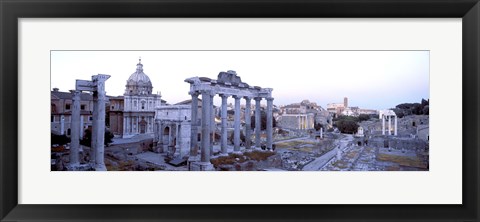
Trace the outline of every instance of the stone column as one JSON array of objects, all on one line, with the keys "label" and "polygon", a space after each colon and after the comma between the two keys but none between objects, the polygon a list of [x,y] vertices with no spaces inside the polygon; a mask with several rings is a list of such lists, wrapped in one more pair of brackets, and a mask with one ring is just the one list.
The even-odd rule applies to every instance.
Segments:
[{"label": "stone column", "polygon": [[[174,146],[173,145],[173,124],[170,123],[169,126],[169,136],[168,143],[168,147]],[[169,149],[171,148],[167,148]]]},{"label": "stone column", "polygon": [[394,123],[394,135],[397,136],[397,116],[395,116]]},{"label": "stone column", "polygon": [[72,100],[73,102],[71,120],[71,134],[70,155],[70,167],[74,167],[79,165],[79,152],[80,130],[80,93],[82,92],[75,90],[69,90],[72,94]]},{"label": "stone column", "polygon": [[202,139],[201,162],[206,162],[210,163],[210,147],[209,149],[210,143],[210,122],[211,124],[210,117],[210,107],[209,109],[210,102],[210,98],[211,92],[207,90],[203,90],[202,93]]},{"label": "stone column", "polygon": [[159,133],[158,137],[159,137],[157,144],[157,149],[159,153],[164,153],[164,149],[163,145],[164,147],[163,138],[163,125],[161,121],[158,121],[158,135]]},{"label": "stone column", "polygon": [[213,149],[215,138],[215,116],[213,102],[214,95],[212,91],[212,94],[210,94],[210,107],[209,105],[210,111],[211,131],[210,151],[210,154],[213,154]]},{"label": "stone column", "polygon": [[257,149],[260,149],[261,147],[260,137],[261,135],[261,116],[260,105],[261,97],[256,97],[254,98],[255,102],[255,145]]},{"label": "stone column", "polygon": [[391,116],[388,116],[388,134],[390,137],[391,133]]},{"label": "stone column", "polygon": [[82,139],[84,134],[84,115],[83,117],[80,113],[80,128],[79,126],[80,134],[80,139]]},{"label": "stone column", "polygon": [[90,158],[90,163],[94,165],[95,168],[96,161],[97,139],[98,123],[96,120],[98,117],[98,94],[95,90],[92,95],[93,101],[92,121],[91,138]]},{"label": "stone column", "polygon": [[235,104],[234,123],[234,152],[239,152],[240,150],[240,101],[241,97],[239,96],[233,96],[233,97],[235,100]]},{"label": "stone column", "polygon": [[180,149],[179,151],[180,145],[180,125],[178,122],[176,125],[175,139],[175,143],[174,148],[175,148],[175,152],[173,152],[173,155],[175,155],[175,153],[179,153]]},{"label": "stone column", "polygon": [[97,108],[98,110],[96,119],[93,120],[97,122],[96,138],[97,142],[96,147],[97,145],[96,154],[96,164],[95,169],[98,171],[107,171],[104,161],[104,145],[105,123],[105,103],[107,99],[105,89],[105,81],[111,76],[99,74],[91,78],[95,83],[96,81],[98,98],[97,103]]},{"label": "stone column", "polygon": [[224,94],[221,94],[222,103],[221,104],[221,151],[223,154],[227,154],[227,130],[227,102],[228,96]]},{"label": "stone column", "polygon": [[122,135],[125,135],[127,131],[126,130],[127,125],[126,116],[123,116],[123,124]]},{"label": "stone column", "polygon": [[135,130],[136,134],[137,134],[141,133],[140,132],[139,128],[140,116],[138,116],[134,119],[136,119],[136,132]]},{"label": "stone column", "polygon": [[250,149],[251,147],[251,139],[250,141],[251,135],[251,98],[249,97],[244,97],[246,102],[245,115],[244,113],[245,123],[245,145],[246,149]]},{"label": "stone column", "polygon": [[296,116],[298,117],[298,129],[301,129],[301,116],[300,115]]},{"label": "stone column", "polygon": [[385,135],[385,117],[386,116],[382,115],[382,135]]},{"label": "stone column", "polygon": [[60,118],[60,135],[64,135],[65,118],[64,115],[61,115]]},{"label": "stone column", "polygon": [[198,99],[198,93],[196,92],[192,92],[194,93],[191,93],[192,98],[191,111],[191,139],[190,156],[197,156],[198,152],[198,137],[197,139],[198,132],[197,123]]},{"label": "stone column", "polygon": [[270,97],[268,98],[267,99],[267,122],[267,149],[271,150],[272,148],[273,140],[272,142],[273,130],[273,108],[273,100],[275,100],[271,97]]}]

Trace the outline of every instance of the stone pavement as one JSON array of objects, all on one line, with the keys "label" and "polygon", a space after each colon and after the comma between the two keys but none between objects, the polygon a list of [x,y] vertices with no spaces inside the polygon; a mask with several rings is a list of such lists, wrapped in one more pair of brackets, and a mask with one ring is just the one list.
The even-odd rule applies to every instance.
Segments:
[{"label": "stone pavement", "polygon": [[337,148],[332,149],[332,150],[317,158],[313,161],[306,165],[301,169],[304,171],[316,171],[323,167],[326,164],[333,158],[334,158],[338,150],[338,148]]},{"label": "stone pavement", "polygon": [[140,135],[136,135],[130,138],[113,138],[112,141],[111,145],[115,145],[124,144],[140,142],[140,141],[148,139],[153,139],[154,134],[138,134]]},{"label": "stone pavement", "polygon": [[164,171],[165,170],[174,171],[181,171],[188,170],[186,166],[175,167],[165,162],[164,157],[162,154],[151,152],[144,152],[136,155],[137,158],[148,162],[154,164],[158,166],[165,167]]}]

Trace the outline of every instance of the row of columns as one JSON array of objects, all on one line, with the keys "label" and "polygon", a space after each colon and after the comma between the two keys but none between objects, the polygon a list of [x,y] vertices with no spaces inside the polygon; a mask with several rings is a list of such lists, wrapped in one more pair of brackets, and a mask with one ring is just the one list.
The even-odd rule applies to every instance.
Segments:
[{"label": "row of columns", "polygon": [[[65,134],[65,117],[64,115],[60,115],[60,121],[59,119],[60,125],[60,134],[63,135]],[[84,117],[80,116],[80,138],[84,137],[83,136],[84,122]],[[70,90],[70,91],[72,94],[72,98],[73,98],[75,90]],[[72,122],[72,119],[70,119],[70,123]],[[70,124],[70,129],[71,129],[71,125]],[[73,113],[73,110],[72,111]]]},{"label": "row of columns", "polygon": [[[392,126],[391,119],[392,116],[390,116],[382,115],[382,135],[385,135],[385,117],[388,117],[388,135],[391,135],[391,130]],[[397,136],[397,116],[393,116],[395,117],[394,120],[394,135]]]},{"label": "row of columns", "polygon": [[308,116],[299,115],[298,118],[298,129],[309,129],[310,123],[309,118],[308,120]]},{"label": "row of columns", "polygon": [[[123,119],[123,134],[126,135],[135,134],[139,134],[140,132],[140,125],[141,117],[143,116],[124,116]],[[151,131],[151,127],[152,123],[154,120],[154,118],[150,116],[146,116],[145,121],[146,119],[147,124],[145,129],[145,133],[150,133]]]},{"label": "row of columns", "polygon": [[[201,141],[201,162],[210,162],[210,156],[213,151],[213,143],[215,132],[211,129],[215,129],[214,115],[213,110],[213,98],[215,94],[212,90],[203,90],[200,92],[195,92],[191,93],[192,99],[191,120],[192,124],[191,131],[191,144],[190,155],[195,157],[198,153],[198,143],[197,138],[199,125],[197,112],[198,108],[198,96],[202,94],[202,109],[201,132],[202,136]],[[251,119],[250,115],[251,111],[251,97],[244,97],[236,95],[231,96],[235,99],[234,128],[234,152],[240,152],[240,101],[242,98],[246,100],[245,119],[245,133],[246,138],[245,148],[250,150],[251,146],[250,140],[251,134]],[[227,100],[230,95],[224,94],[220,94],[221,100],[221,152],[225,154],[227,153]],[[255,97],[255,124],[255,146],[260,149],[261,119],[260,103],[262,99],[261,97]],[[273,123],[272,118],[273,98],[270,97],[265,99],[267,100],[267,149],[272,149],[272,133]]]}]

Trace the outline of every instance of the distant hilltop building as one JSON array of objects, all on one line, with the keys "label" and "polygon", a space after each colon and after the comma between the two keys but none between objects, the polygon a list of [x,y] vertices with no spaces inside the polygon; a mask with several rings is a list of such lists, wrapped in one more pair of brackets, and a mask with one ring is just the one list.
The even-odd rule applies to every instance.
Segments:
[{"label": "distant hilltop building", "polygon": [[344,99],[343,103],[331,103],[327,104],[327,111],[331,113],[332,114],[337,115],[341,115],[342,112],[347,108],[348,108],[348,98],[346,97],[344,97]]},{"label": "distant hilltop building", "polygon": [[288,129],[303,130],[309,130],[314,129],[315,123],[319,123],[325,126],[329,124],[330,115],[326,110],[319,106],[315,103],[308,100],[304,100],[299,103],[295,103],[280,107],[278,122],[278,126]]},{"label": "distant hilltop building", "polygon": [[358,107],[349,107],[348,104],[348,98],[344,96],[344,100],[343,103],[331,103],[327,104],[327,111],[333,115],[336,116],[342,115],[349,116],[358,116],[361,114],[365,114],[369,115],[374,114],[378,114],[378,111],[373,109],[362,109]]}]

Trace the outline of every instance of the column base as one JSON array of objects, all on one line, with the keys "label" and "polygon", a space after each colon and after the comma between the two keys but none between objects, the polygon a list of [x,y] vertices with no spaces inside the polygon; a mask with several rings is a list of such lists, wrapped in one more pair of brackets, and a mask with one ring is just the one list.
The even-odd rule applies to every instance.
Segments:
[{"label": "column base", "polygon": [[72,164],[66,167],[68,171],[93,171],[94,169],[92,165],[88,163],[89,164]]},{"label": "column base", "polygon": [[197,162],[201,161],[200,160],[200,155],[196,155],[198,156],[189,156],[188,160],[187,161],[187,166],[188,170],[191,170],[191,167],[192,163]]},{"label": "column base", "polygon": [[214,165],[208,162],[190,162],[189,166],[189,170],[192,171],[215,171]]},{"label": "column base", "polygon": [[95,167],[95,171],[107,171],[107,169],[105,165],[106,164],[96,164]]}]

